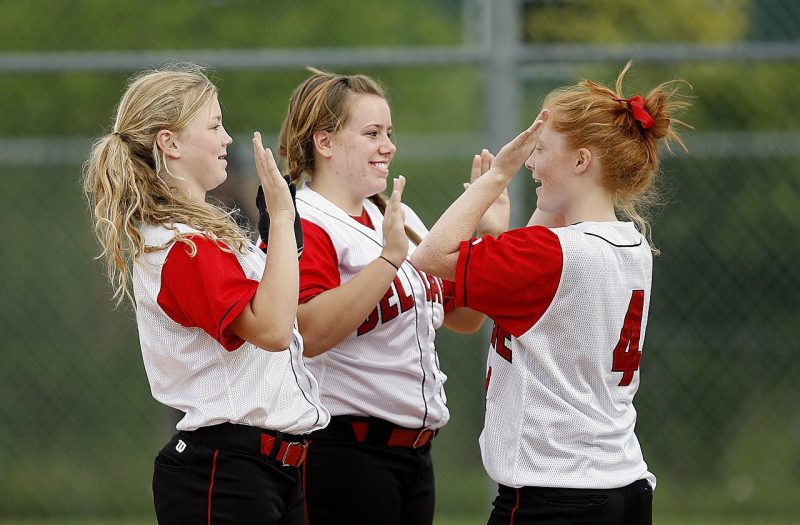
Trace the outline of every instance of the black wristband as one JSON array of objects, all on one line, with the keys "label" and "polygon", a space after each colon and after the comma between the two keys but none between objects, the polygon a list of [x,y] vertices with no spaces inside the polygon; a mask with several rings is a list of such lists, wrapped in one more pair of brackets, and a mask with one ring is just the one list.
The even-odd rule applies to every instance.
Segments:
[{"label": "black wristband", "polygon": [[381,255],[380,254],[379,258],[384,260],[394,267],[396,271],[399,271],[399,267],[387,258]]}]

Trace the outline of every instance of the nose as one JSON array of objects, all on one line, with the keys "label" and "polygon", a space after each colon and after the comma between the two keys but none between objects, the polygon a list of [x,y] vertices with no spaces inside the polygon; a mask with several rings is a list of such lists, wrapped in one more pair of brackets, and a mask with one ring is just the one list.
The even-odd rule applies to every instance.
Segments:
[{"label": "nose", "polygon": [[397,148],[393,142],[390,137],[387,136],[386,139],[381,146],[380,151],[383,154],[389,154],[393,155],[396,152]]},{"label": "nose", "polygon": [[223,127],[224,136],[223,139],[223,143],[226,147],[231,144],[233,143],[233,139],[227,132]]},{"label": "nose", "polygon": [[535,152],[534,150],[524,164],[527,169],[533,172],[534,170],[535,165],[534,158]]}]

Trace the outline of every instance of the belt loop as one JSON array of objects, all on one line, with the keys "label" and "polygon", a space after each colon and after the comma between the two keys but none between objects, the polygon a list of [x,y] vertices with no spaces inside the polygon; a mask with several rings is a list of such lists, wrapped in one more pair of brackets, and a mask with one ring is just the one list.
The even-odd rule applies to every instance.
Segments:
[{"label": "belt loop", "polygon": [[265,433],[261,433],[260,440],[260,451],[263,456],[269,457],[274,449],[275,438],[270,435]]},{"label": "belt loop", "polygon": [[351,421],[350,424],[352,428],[356,441],[360,443],[365,441],[366,439],[369,428],[369,422],[365,421]]}]

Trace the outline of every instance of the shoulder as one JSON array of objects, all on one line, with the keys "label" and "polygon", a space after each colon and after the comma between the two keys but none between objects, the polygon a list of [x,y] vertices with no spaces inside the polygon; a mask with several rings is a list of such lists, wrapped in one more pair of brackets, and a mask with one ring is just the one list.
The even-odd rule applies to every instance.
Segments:
[{"label": "shoulder", "polygon": [[147,246],[155,246],[162,245],[171,240],[179,234],[185,236],[204,236],[203,232],[182,223],[162,223],[158,224],[145,224],[140,229]]},{"label": "shoulder", "polygon": [[601,247],[624,248],[631,248],[645,246],[649,247],[645,237],[629,222],[585,222],[570,226],[556,229],[563,239]]},{"label": "shoulder", "polygon": [[558,244],[560,237],[557,233],[558,229],[552,229],[542,226],[537,225],[535,226],[527,226],[510,230],[499,235],[496,239],[500,242],[525,244],[530,243],[541,243]]}]

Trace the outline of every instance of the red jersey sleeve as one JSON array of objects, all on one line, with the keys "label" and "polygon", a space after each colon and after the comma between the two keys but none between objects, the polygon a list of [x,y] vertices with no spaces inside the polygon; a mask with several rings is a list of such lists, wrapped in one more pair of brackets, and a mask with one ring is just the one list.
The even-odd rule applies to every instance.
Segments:
[{"label": "red jersey sleeve", "polygon": [[455,295],[455,285],[454,281],[442,279],[442,284],[443,302],[444,312],[447,313],[455,309],[456,308]]},{"label": "red jersey sleeve", "polygon": [[190,256],[190,246],[178,241],[171,247],[162,270],[160,290],[157,299],[159,305],[171,319],[183,326],[201,328],[230,352],[240,347],[245,341],[229,331],[228,327],[250,301],[256,292],[259,282],[246,277],[238,260],[234,254],[221,250],[214,242],[203,236],[196,235],[191,237],[197,248],[197,254]]},{"label": "red jersey sleeve", "polygon": [[324,291],[338,287],[341,283],[338,267],[338,257],[330,237],[321,227],[305,219],[301,219],[304,243],[303,253],[299,261],[300,282],[299,293],[299,304],[306,302]]},{"label": "red jersey sleeve", "polygon": [[456,269],[455,290],[456,306],[464,306],[484,313],[516,337],[525,333],[540,319],[554,298],[560,282],[563,266],[563,254],[559,239],[549,228],[534,226],[512,230],[494,238],[490,236],[462,242]]}]

